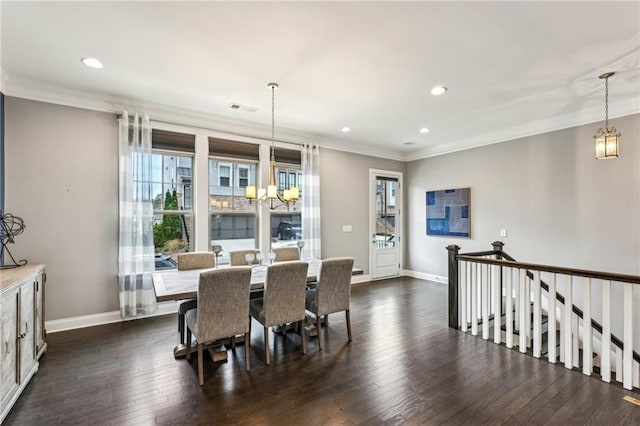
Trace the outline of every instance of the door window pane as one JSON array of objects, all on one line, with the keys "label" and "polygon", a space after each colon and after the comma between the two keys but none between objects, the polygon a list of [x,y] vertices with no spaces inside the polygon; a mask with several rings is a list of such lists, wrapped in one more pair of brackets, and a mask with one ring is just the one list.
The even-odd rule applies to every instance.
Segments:
[{"label": "door window pane", "polygon": [[393,248],[396,244],[395,226],[396,212],[395,208],[396,202],[397,179],[382,179],[378,178],[376,182],[376,233],[375,237],[376,243],[376,248]]}]

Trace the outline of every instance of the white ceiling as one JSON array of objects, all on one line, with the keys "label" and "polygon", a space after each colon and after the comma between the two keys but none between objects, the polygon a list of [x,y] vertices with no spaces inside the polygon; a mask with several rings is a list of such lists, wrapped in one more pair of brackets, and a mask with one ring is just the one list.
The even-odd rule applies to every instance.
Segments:
[{"label": "white ceiling", "polygon": [[[200,123],[226,123],[249,134],[264,133],[270,127],[270,92],[266,84],[275,80],[281,87],[276,93],[276,139],[311,138],[323,145],[402,159],[413,159],[596,121],[604,118],[604,85],[597,75],[607,71],[617,72],[610,80],[610,118],[640,112],[640,2],[393,2],[259,3],[181,2],[1,2],[1,63],[5,94],[114,111],[124,107],[150,111],[153,118],[186,122],[188,116],[199,117]],[[106,66],[101,70],[89,69],[79,62],[85,55],[99,58]],[[450,88],[446,94],[437,98],[428,93],[435,84]],[[258,108],[255,113],[229,109],[231,102]],[[420,127],[430,127],[431,133],[419,134]],[[352,133],[341,133],[342,126],[351,126]]]}]

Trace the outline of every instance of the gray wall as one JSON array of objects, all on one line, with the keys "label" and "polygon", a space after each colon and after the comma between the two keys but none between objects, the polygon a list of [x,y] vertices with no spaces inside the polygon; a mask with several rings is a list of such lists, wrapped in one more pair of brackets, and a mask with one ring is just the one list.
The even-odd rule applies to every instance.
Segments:
[{"label": "gray wall", "polygon": [[[118,238],[118,128],[115,115],[9,97],[6,101],[6,156],[7,160],[6,205],[8,210],[23,218],[27,227],[11,249],[14,254],[33,263],[46,263],[48,278],[46,309],[46,321],[118,310],[117,274]],[[355,265],[368,271],[368,168],[404,171],[404,163],[360,155],[323,149],[320,155],[323,240],[322,252],[324,257],[339,256],[355,256]],[[342,224],[353,224],[353,233],[342,233]]]},{"label": "gray wall", "polygon": [[[453,243],[462,247],[462,252],[491,249],[491,241],[502,240],[508,253],[520,261],[636,275],[640,273],[640,114],[615,120],[610,123],[622,132],[620,159],[595,160],[593,135],[599,124],[588,125],[408,163],[405,171],[408,191],[408,236],[405,260],[407,269],[446,277],[447,253],[444,247]],[[471,187],[471,239],[426,236],[426,209],[425,190]],[[617,284],[612,291],[612,330],[618,337],[622,337],[622,289]],[[593,316],[601,319],[600,286],[596,280],[592,289]],[[574,283],[574,304],[582,305],[582,281],[577,279]],[[640,286],[634,286],[634,307],[640,306]],[[640,328],[635,326],[634,347],[640,349]],[[500,237],[500,228],[508,229],[508,237]],[[634,314],[635,324],[640,324],[640,311]],[[564,283],[559,283],[559,291],[564,291]]]},{"label": "gray wall", "polygon": [[5,106],[6,202],[7,210],[23,218],[26,226],[25,232],[17,238],[11,249],[16,258],[26,258],[31,263],[47,263],[46,320],[115,311],[119,310],[117,287],[118,226],[118,129],[115,115],[7,97]]},{"label": "gray wall", "polygon": [[[490,249],[492,241],[503,240],[506,251],[518,260],[631,274],[640,274],[640,140],[640,114],[615,120],[610,123],[622,132],[620,158],[608,160],[595,160],[593,135],[599,124],[588,125],[407,163],[406,180],[409,218],[406,260],[406,269],[446,276],[446,245],[453,243],[461,246],[463,251]],[[471,187],[471,235],[470,239],[426,236],[426,211],[425,190]],[[509,235],[503,239],[498,232],[504,227]]]},{"label": "gray wall", "polygon": [[[369,273],[368,196],[369,168],[404,172],[405,222],[405,269],[446,276],[446,244],[457,243],[465,250],[487,249],[491,241],[499,239],[499,228],[507,228],[506,250],[518,259],[530,261],[635,274],[640,274],[640,147],[640,115],[612,121],[622,132],[621,159],[594,161],[592,134],[598,125],[586,126],[408,163],[325,149],[321,150],[320,162],[323,239],[322,257],[354,256],[356,265]],[[109,114],[8,97],[5,101],[6,210],[24,218],[27,228],[11,248],[17,257],[48,264],[46,320],[117,311],[118,161],[118,131],[116,118]],[[471,186],[472,239],[453,239],[425,236],[425,190]],[[343,233],[341,225],[353,225],[353,233]]]},{"label": "gray wall", "polygon": [[[332,150],[322,149],[320,153],[320,161],[322,221],[322,257],[349,256],[354,257],[354,265],[363,269],[365,274],[369,274],[369,249],[371,238],[369,234],[369,168],[400,172],[404,172],[405,162],[396,161]],[[342,230],[343,225],[352,225],[352,232],[346,234]]]}]

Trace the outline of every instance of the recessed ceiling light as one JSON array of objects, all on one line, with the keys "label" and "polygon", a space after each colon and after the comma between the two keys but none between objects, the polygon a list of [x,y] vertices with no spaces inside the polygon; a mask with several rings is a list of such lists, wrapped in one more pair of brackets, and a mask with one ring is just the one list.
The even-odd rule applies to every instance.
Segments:
[{"label": "recessed ceiling light", "polygon": [[431,131],[428,128],[424,127],[420,129],[419,132],[423,134],[429,133]]},{"label": "recessed ceiling light", "polygon": [[351,131],[352,130],[348,127],[346,126],[342,128],[341,131],[345,133],[347,133]]},{"label": "recessed ceiling light", "polygon": [[90,57],[83,57],[81,60],[82,63],[87,66],[92,68],[99,69],[103,68],[103,65],[98,59]]},{"label": "recessed ceiling light", "polygon": [[437,86],[433,88],[432,87],[431,94],[434,95],[441,95],[445,93],[448,89],[446,87],[442,86]]}]

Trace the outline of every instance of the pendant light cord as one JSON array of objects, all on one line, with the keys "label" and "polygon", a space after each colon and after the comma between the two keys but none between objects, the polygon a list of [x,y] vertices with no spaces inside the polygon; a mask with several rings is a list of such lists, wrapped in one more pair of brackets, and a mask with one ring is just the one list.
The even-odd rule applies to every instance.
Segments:
[{"label": "pendant light cord", "polygon": [[271,148],[271,161],[275,161],[275,151],[274,144],[275,136],[274,138],[275,120],[275,85],[271,85],[272,95],[272,122],[271,143],[272,141]]},{"label": "pendant light cord", "polygon": [[608,78],[609,77],[605,78],[605,131],[607,132],[609,131],[608,120]]}]

